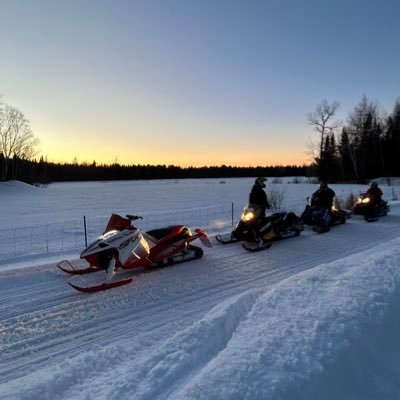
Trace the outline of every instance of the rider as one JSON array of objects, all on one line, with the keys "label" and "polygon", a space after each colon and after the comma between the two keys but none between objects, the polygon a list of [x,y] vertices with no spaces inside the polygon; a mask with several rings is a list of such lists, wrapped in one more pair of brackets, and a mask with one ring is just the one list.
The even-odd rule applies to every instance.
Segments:
[{"label": "rider", "polygon": [[266,187],[265,183],[268,179],[263,177],[258,177],[255,181],[250,193],[249,198],[249,203],[257,206],[261,217],[265,217],[266,209],[270,209],[270,205],[268,201],[266,191],[265,193],[264,188]]},{"label": "rider", "polygon": [[[249,203],[254,205],[257,207],[256,214],[258,221],[262,221],[265,217],[266,209],[270,209],[270,205],[268,201],[266,191],[265,193],[264,188],[266,187],[265,183],[268,179],[264,177],[258,177],[255,181],[250,193],[249,198]],[[260,224],[259,224],[253,228],[254,236],[256,241],[258,245],[262,245],[263,241],[262,241],[259,228],[260,228]]]},{"label": "rider", "polygon": [[382,201],[382,197],[383,193],[381,189],[378,187],[378,183],[376,182],[372,182],[369,188],[366,193],[366,197],[369,197],[370,199],[370,204],[373,205],[379,205]]},{"label": "rider", "polygon": [[331,212],[334,196],[335,198],[335,192],[330,188],[328,186],[326,182],[322,181],[320,184],[319,189],[313,193],[312,198],[317,202],[319,206],[323,206],[324,207],[330,212]]},{"label": "rider", "polygon": [[382,202],[382,197],[383,193],[381,189],[378,187],[378,183],[376,182],[372,182],[369,188],[365,194],[365,196],[369,198],[371,200],[368,204],[369,211],[372,217],[376,217],[379,213],[379,206]]},{"label": "rider", "polygon": [[326,182],[322,181],[320,184],[319,189],[312,194],[311,199],[310,205],[307,205],[302,215],[302,220],[307,221],[309,217],[311,217],[316,210],[320,210],[322,214],[323,225],[328,231],[331,220],[331,213],[333,202],[335,196],[335,192],[330,188],[328,186]]}]

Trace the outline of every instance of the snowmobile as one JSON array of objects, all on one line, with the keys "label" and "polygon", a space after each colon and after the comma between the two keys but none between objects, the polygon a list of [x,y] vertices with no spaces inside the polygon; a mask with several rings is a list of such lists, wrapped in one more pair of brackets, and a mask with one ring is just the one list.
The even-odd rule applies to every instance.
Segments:
[{"label": "snowmobile", "polygon": [[320,199],[316,196],[309,196],[308,199],[308,203],[304,211],[301,216],[302,221],[307,225],[312,226],[315,232],[320,233],[328,232],[332,226],[340,224],[344,224],[349,217],[350,219],[350,213],[344,210],[338,209],[333,204],[330,211],[324,206],[320,204]]},{"label": "snowmobile", "polygon": [[355,214],[364,216],[365,220],[369,222],[377,221],[379,217],[387,215],[390,210],[390,208],[386,201],[382,200],[379,204],[373,205],[370,204],[370,198],[363,192],[358,198],[353,208],[353,213]]},{"label": "snowmobile", "polygon": [[102,284],[80,286],[75,283],[74,278],[67,283],[75,289],[84,292],[96,292],[127,284],[132,281],[132,277],[116,280],[112,278],[117,270],[130,270],[139,268],[160,267],[167,266],[200,258],[203,256],[203,248],[189,244],[199,238],[204,246],[211,247],[211,244],[205,231],[199,228],[195,229],[193,235],[189,228],[183,225],[175,225],[143,232],[133,225],[133,221],[143,218],[139,216],[128,215],[124,218],[116,214],[112,214],[105,229],[104,233],[91,243],[80,253],[80,258],[84,259],[89,263],[89,267],[82,269],[77,269],[67,260],[63,260],[57,265],[62,271],[74,275],[82,275],[105,270],[106,276]]},{"label": "snowmobile", "polygon": [[[272,241],[300,235],[300,233],[304,228],[300,218],[292,212],[278,212],[268,216],[262,216],[260,208],[256,205],[252,204],[248,204],[244,208],[240,221],[232,232],[226,235],[216,235],[216,240],[222,244],[227,244],[242,241],[242,245],[246,250],[253,251],[258,251],[266,249],[270,247]],[[258,230],[263,243],[259,245],[256,242],[256,230]]]}]

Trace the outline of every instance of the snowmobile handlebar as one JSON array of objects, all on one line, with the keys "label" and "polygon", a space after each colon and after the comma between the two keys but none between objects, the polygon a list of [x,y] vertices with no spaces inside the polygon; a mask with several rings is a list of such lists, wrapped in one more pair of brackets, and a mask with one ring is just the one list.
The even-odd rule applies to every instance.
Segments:
[{"label": "snowmobile handlebar", "polygon": [[126,217],[128,220],[132,221],[140,219],[143,219],[143,217],[134,215],[127,214]]}]

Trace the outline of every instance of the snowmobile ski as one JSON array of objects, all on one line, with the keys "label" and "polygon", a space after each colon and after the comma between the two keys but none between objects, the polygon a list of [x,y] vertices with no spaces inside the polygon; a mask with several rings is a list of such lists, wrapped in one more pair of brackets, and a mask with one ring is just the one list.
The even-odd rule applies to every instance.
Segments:
[{"label": "snowmobile ski", "polygon": [[238,239],[234,238],[229,234],[225,235],[217,234],[215,237],[218,242],[222,244],[226,244],[235,243],[239,241]]},{"label": "snowmobile ski", "polygon": [[[62,260],[61,262],[57,264],[57,267],[64,272],[65,272],[72,275],[81,275],[100,271],[102,270],[100,267],[92,266],[86,268],[80,269],[75,269],[75,267],[67,260]],[[67,264],[67,267],[66,267],[62,264]]]},{"label": "snowmobile ski", "polygon": [[128,284],[132,282],[133,278],[129,278],[121,280],[120,280],[113,282],[107,283],[103,283],[99,285],[83,287],[70,282],[68,282],[69,285],[76,290],[81,292],[90,293],[102,291],[121,286]]},{"label": "snowmobile ski", "polygon": [[242,247],[246,250],[252,252],[256,252],[265,250],[271,247],[272,244],[270,243],[263,243],[262,245],[258,245],[255,243],[242,243]]}]

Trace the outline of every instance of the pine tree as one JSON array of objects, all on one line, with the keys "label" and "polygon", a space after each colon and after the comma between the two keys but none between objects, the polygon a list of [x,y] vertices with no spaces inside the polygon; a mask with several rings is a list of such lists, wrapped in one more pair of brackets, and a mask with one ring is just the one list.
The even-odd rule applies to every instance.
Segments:
[{"label": "pine tree", "polygon": [[349,140],[349,137],[345,128],[343,128],[342,131],[338,147],[341,175],[343,181],[352,180],[358,180],[358,173],[356,165],[357,165],[355,157],[355,153]]},{"label": "pine tree", "polygon": [[400,164],[398,161],[398,156],[400,153],[400,99],[398,99],[395,104],[394,109],[392,113],[389,117],[387,123],[387,128],[385,138],[385,157],[387,161],[388,167],[388,171],[390,176],[400,176]]}]

